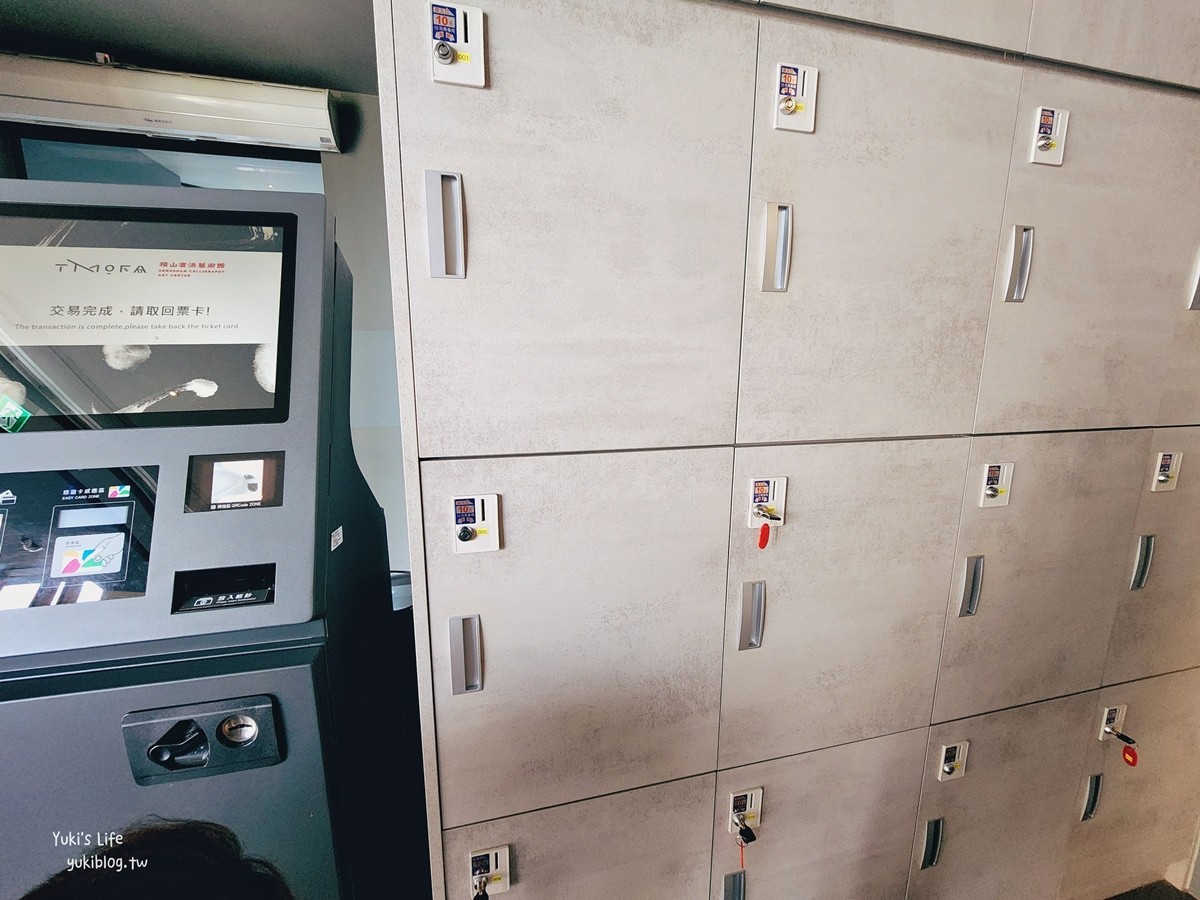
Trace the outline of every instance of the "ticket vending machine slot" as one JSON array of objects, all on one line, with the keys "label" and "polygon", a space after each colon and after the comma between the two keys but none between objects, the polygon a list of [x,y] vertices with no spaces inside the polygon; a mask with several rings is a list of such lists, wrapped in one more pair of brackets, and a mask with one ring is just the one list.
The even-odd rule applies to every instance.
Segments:
[{"label": "ticket vending machine slot", "polygon": [[172,613],[195,612],[274,603],[276,568],[274,563],[178,572],[175,576],[172,606]]}]

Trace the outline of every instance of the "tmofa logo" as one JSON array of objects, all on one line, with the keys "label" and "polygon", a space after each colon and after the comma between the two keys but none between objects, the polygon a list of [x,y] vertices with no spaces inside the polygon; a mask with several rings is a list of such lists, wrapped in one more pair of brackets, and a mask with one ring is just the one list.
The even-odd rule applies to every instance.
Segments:
[{"label": "tmofa logo", "polygon": [[147,270],[142,265],[114,264],[101,264],[87,265],[69,259],[65,262],[54,264],[58,272],[71,272],[75,273],[84,272],[94,274],[147,274]]}]

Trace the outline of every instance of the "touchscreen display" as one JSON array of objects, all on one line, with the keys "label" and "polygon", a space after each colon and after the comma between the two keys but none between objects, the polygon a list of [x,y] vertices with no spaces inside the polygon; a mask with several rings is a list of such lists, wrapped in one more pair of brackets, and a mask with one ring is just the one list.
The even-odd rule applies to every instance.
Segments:
[{"label": "touchscreen display", "polygon": [[295,217],[287,214],[149,210],[133,221],[133,212],[0,205],[0,430],[12,433],[32,430],[272,422],[285,420],[294,274]]}]

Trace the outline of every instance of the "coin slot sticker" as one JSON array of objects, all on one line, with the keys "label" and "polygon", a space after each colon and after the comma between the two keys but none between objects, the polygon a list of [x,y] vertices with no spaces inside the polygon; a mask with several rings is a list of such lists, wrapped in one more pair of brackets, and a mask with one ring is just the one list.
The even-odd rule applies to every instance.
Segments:
[{"label": "coin slot sticker", "polygon": [[432,36],[435,41],[444,41],[448,43],[457,43],[457,12],[456,8],[449,6],[432,5],[431,9],[432,27]]},{"label": "coin slot sticker", "polygon": [[476,507],[476,502],[475,498],[464,498],[455,500],[455,525],[472,525],[477,524]]}]

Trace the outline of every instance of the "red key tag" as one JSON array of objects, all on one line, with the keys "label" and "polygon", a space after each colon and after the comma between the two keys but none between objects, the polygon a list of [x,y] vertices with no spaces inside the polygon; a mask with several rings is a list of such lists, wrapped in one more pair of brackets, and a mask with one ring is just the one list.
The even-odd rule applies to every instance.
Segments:
[{"label": "red key tag", "polygon": [[769,524],[763,524],[761,527],[759,536],[758,545],[759,549],[764,549],[767,547],[770,537],[770,528]]},{"label": "red key tag", "polygon": [[1135,767],[1138,763],[1138,756],[1137,749],[1132,746],[1124,746],[1122,753],[1122,757],[1125,763],[1131,767]]}]

